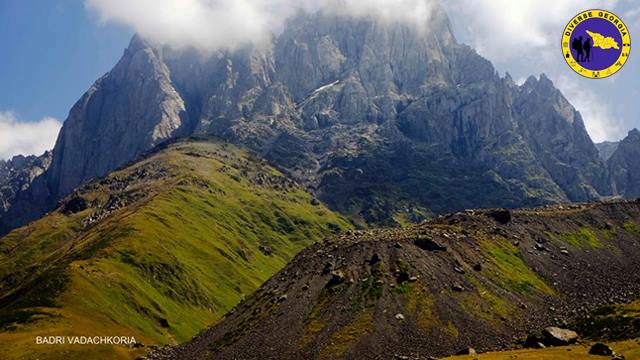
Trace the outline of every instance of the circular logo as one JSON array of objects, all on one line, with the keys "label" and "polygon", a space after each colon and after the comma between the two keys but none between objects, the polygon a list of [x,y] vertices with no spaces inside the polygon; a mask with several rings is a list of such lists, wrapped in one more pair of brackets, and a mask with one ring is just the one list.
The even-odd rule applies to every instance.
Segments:
[{"label": "circular logo", "polygon": [[631,44],[629,30],[623,21],[616,15],[608,11],[597,9],[590,9],[577,15],[566,25],[562,40],[562,49],[565,60],[574,71],[583,76],[590,78],[605,78],[614,74],[622,68],[629,57]]}]

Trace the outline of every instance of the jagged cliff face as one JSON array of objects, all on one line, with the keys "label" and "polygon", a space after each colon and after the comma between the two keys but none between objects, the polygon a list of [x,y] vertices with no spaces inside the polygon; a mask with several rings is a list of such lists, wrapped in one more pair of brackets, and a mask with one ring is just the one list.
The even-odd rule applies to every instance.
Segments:
[{"label": "jagged cliff face", "polygon": [[0,160],[0,214],[6,212],[14,201],[17,194],[22,191],[27,191],[33,182],[35,178],[41,175],[49,168],[51,161],[52,153],[48,151],[40,156],[26,156],[18,155],[9,160],[5,161]]},{"label": "jagged cliff face", "polygon": [[640,197],[640,131],[634,128],[625,139],[621,141],[616,150],[610,158],[608,162],[609,169],[613,183],[618,192],[622,195],[629,198],[636,197]]},{"label": "jagged cliff face", "polygon": [[509,78],[500,78],[490,63],[453,38],[446,14],[440,9],[423,33],[407,25],[325,14],[301,14],[288,22],[282,33],[274,36],[269,44],[206,56],[194,52],[158,48],[135,36],[118,65],[89,90],[73,109],[55,148],[53,164],[41,189],[57,200],[87,179],[105,174],[166,139],[193,134],[212,134],[252,148],[305,184],[329,205],[362,223],[392,224],[406,220],[420,220],[427,209],[440,213],[470,207],[536,205],[549,202],[589,200],[612,193],[607,171],[578,114],[546,77],[532,78],[520,87]]},{"label": "jagged cliff face", "polygon": [[619,145],[619,141],[614,142],[608,141],[607,141],[595,144],[598,150],[601,157],[604,161],[608,161],[613,154],[617,149]]},{"label": "jagged cliff face", "polygon": [[51,190],[54,196],[59,197],[66,195],[81,183],[91,177],[103,175],[133,159],[142,152],[180,133],[185,109],[184,102],[172,85],[168,69],[158,56],[156,52],[136,37],[113,70],[97,81],[73,107],[56,143],[52,165],[48,175]]}]

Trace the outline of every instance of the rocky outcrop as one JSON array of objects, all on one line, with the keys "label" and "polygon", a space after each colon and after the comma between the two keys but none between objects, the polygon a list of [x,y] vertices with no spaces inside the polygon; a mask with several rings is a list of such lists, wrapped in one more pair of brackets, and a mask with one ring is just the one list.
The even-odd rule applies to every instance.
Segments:
[{"label": "rocky outcrop", "polygon": [[[460,349],[475,348],[479,353],[523,346],[541,347],[570,345],[578,340],[577,328],[568,325],[578,318],[593,325],[593,312],[605,305],[622,304],[634,299],[640,286],[640,249],[637,245],[637,234],[624,224],[640,222],[640,202],[617,202],[583,205],[557,206],[513,211],[511,222],[502,225],[491,218],[492,211],[471,211],[444,216],[411,228],[351,232],[309,247],[219,322],[184,344],[151,353],[147,359],[385,359],[400,358],[423,359],[444,357],[458,353]],[[416,239],[433,239],[445,248],[441,251],[426,250]],[[571,249],[570,258],[559,255],[563,248]],[[544,243],[545,251],[535,250],[539,243]],[[581,234],[593,234],[593,241],[589,241]],[[483,264],[479,272],[472,269],[477,263]],[[629,327],[620,327],[630,336]]]},{"label": "rocky outcrop", "polygon": [[519,127],[524,138],[540,164],[551,176],[556,184],[560,187],[570,200],[577,201],[593,200],[602,195],[610,195],[612,190],[607,178],[606,166],[599,156],[598,151],[587,132],[581,116],[547,77],[543,75],[539,80],[531,77],[520,87],[515,100],[514,108],[518,115]]},{"label": "rocky outcrop", "polygon": [[597,149],[598,149],[600,156],[603,161],[608,161],[613,154],[617,149],[619,145],[619,141],[614,142],[608,141],[603,141],[605,142],[597,143],[595,144]]},{"label": "rocky outcrop", "polygon": [[18,155],[7,161],[0,161],[0,214],[7,211],[15,199],[17,193],[28,190],[35,179],[46,171],[49,167],[51,162],[52,156],[51,152],[48,151],[40,156],[28,156]]},{"label": "rocky outcrop", "polygon": [[174,87],[169,76],[169,70],[162,60],[159,53],[143,40],[135,36],[116,67],[95,83],[73,107],[59,135],[53,154],[53,161],[47,176],[50,190],[54,196],[59,198],[68,194],[85,180],[102,175],[132,160],[143,152],[162,142],[179,134],[186,121],[184,102]]},{"label": "rocky outcrop", "polygon": [[640,131],[637,129],[630,131],[627,137],[621,141],[618,147],[609,160],[608,164],[610,175],[618,194],[629,198],[640,197]]}]

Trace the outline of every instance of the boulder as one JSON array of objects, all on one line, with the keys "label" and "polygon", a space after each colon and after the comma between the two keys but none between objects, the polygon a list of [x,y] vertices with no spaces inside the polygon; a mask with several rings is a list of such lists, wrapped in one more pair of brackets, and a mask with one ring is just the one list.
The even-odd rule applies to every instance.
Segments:
[{"label": "boulder", "polygon": [[325,287],[330,288],[336,286],[345,282],[345,276],[343,272],[339,270],[335,271],[331,271],[331,278],[328,282]]},{"label": "boulder", "polygon": [[512,216],[511,211],[510,211],[506,209],[496,209],[498,210],[493,210],[488,213],[488,216],[492,218],[497,222],[501,224],[507,224],[511,222]]},{"label": "boulder", "polygon": [[564,346],[569,345],[575,343],[578,339],[578,334],[574,331],[567,329],[560,328],[556,327],[547,327],[542,331],[543,339],[543,343],[548,346]]},{"label": "boulder", "polygon": [[431,251],[446,251],[447,247],[443,245],[432,239],[426,238],[419,238],[414,241],[415,245],[424,250]]},{"label": "boulder", "polygon": [[477,351],[473,348],[466,348],[456,353],[456,355],[477,355]]},{"label": "boulder", "polygon": [[86,200],[80,196],[74,196],[68,201],[64,204],[62,211],[65,215],[69,215],[77,213],[86,210],[88,207]]},{"label": "boulder", "polygon": [[539,349],[546,348],[546,346],[542,343],[543,339],[542,335],[530,334],[526,339],[524,343],[524,347],[526,348]]},{"label": "boulder", "polygon": [[589,354],[593,355],[606,356],[611,356],[615,355],[615,353],[608,345],[601,343],[596,343],[591,348],[590,347]]}]

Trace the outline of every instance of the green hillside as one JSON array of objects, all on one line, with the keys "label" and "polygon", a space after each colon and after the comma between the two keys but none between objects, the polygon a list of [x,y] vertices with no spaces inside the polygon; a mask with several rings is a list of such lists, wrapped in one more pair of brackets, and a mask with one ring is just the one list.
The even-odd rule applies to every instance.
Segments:
[{"label": "green hillside", "polygon": [[[347,221],[329,210],[278,171],[248,152],[224,143],[199,140],[173,144],[142,161],[90,183],[63,201],[59,208],[43,218],[0,239],[0,359],[132,358],[148,351],[148,345],[183,342],[214,322],[281,268],[300,250],[324,237],[351,227]],[[48,335],[82,335],[133,336],[145,347],[99,346],[35,345],[34,337]]]}]

